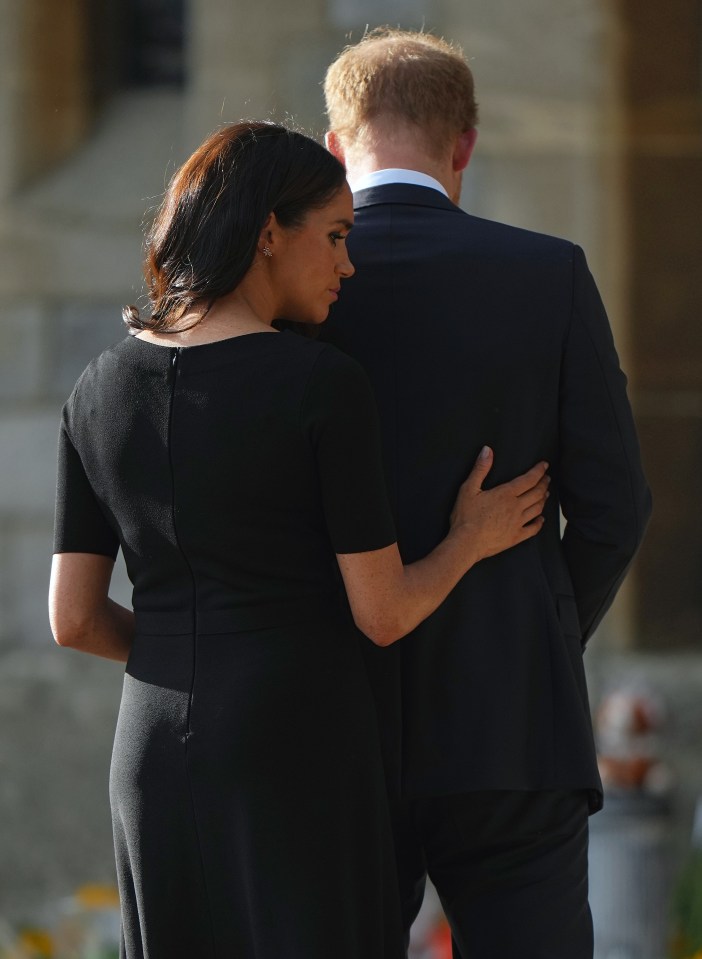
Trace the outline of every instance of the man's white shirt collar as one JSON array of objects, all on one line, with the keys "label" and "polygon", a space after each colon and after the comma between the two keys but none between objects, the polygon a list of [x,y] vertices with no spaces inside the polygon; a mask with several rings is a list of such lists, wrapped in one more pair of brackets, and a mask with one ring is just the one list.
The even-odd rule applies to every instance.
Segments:
[{"label": "man's white shirt collar", "polygon": [[440,192],[448,197],[447,190],[434,178],[421,172],[407,169],[395,168],[389,168],[368,173],[348,182],[353,193],[373,187],[390,184],[408,184],[431,188]]}]

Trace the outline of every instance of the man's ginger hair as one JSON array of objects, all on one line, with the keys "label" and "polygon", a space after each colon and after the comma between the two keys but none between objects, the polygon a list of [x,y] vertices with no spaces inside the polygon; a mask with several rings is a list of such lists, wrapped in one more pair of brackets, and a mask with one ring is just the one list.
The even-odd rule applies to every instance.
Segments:
[{"label": "man's ginger hair", "polygon": [[460,48],[430,34],[382,27],[369,32],[356,44],[347,46],[327,70],[324,87],[330,129],[338,135],[346,148],[352,149],[354,144],[369,145],[378,136],[392,135],[395,128],[414,128],[429,152],[441,155],[454,137],[474,127],[477,122],[477,105],[475,100],[473,76]]}]

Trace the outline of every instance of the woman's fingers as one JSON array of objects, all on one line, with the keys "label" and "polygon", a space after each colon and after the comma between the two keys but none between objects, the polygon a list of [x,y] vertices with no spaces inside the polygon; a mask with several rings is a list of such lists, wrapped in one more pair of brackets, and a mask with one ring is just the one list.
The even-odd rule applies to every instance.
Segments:
[{"label": "woman's fingers", "polygon": [[451,515],[451,526],[468,524],[482,557],[493,555],[537,535],[543,527],[544,521],[542,514],[548,495],[550,478],[546,473],[549,464],[544,461],[535,464],[531,469],[510,481],[483,491],[482,486],[493,464],[494,457],[491,448],[485,447],[476,461],[472,471],[461,487]]},{"label": "woman's fingers", "polygon": [[517,498],[522,507],[525,509],[538,502],[544,503],[549,494],[548,490],[550,483],[550,477],[544,476],[540,482],[535,486],[519,496]]},{"label": "woman's fingers", "polygon": [[537,535],[541,530],[545,522],[544,516],[538,516],[528,525],[522,527],[519,534],[519,538],[516,540],[515,545]]},{"label": "woman's fingers", "polygon": [[549,464],[544,461],[538,463],[525,473],[516,477],[507,484],[511,489],[514,495],[519,496],[536,487],[543,478]]},{"label": "woman's fingers", "polygon": [[545,503],[545,499],[532,505],[531,505],[523,511],[522,515],[523,525],[530,522],[542,514]]},{"label": "woman's fingers", "polygon": [[470,492],[476,495],[481,492],[482,486],[493,464],[494,455],[492,449],[485,445],[481,450],[470,473],[463,484]]}]

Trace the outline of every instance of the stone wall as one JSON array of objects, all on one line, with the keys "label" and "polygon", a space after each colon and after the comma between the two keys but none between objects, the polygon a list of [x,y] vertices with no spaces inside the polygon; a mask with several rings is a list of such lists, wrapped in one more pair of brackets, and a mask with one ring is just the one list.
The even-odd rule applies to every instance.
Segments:
[{"label": "stone wall", "polygon": [[[14,161],[5,165],[8,199],[0,203],[0,592],[0,898],[0,917],[36,916],[46,902],[68,894],[84,882],[114,882],[107,787],[111,745],[121,686],[121,671],[118,665],[55,648],[49,630],[46,599],[51,554],[57,431],[61,407],[87,360],[124,335],[120,308],[140,296],[142,226],[146,210],[157,203],[167,175],[182,159],[182,96],[157,91],[125,93],[110,103],[66,163],[55,162],[41,177],[11,177]],[[10,59],[0,64],[0,117],[12,113],[8,100],[22,100],[15,88],[23,80]],[[119,602],[130,603],[130,591],[121,562],[114,576],[112,594]]]}]

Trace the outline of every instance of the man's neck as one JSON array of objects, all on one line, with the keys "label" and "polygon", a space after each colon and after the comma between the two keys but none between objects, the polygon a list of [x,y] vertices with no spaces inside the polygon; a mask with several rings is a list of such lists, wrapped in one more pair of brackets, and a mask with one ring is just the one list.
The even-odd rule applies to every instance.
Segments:
[{"label": "man's neck", "polygon": [[346,167],[349,180],[356,180],[365,175],[383,170],[396,168],[410,170],[427,175],[440,183],[453,203],[459,203],[462,180],[462,173],[470,159],[477,135],[476,129],[471,128],[455,136],[446,143],[443,155],[435,153],[431,148],[433,144],[423,139],[420,131],[417,127],[400,125],[391,118],[384,118],[384,122],[372,125],[361,139],[350,140],[331,129],[326,136],[327,147]]},{"label": "man's neck", "polygon": [[454,202],[460,194],[460,178],[451,169],[450,164],[434,161],[419,152],[388,150],[346,155],[347,176],[350,183],[360,180],[368,174],[389,169],[403,169],[425,174],[438,182]]},{"label": "man's neck", "polygon": [[421,172],[404,168],[387,168],[365,174],[355,180],[352,176],[348,178],[349,185],[354,193],[370,188],[394,184],[408,184],[431,189],[448,196],[442,184],[434,178]]}]

